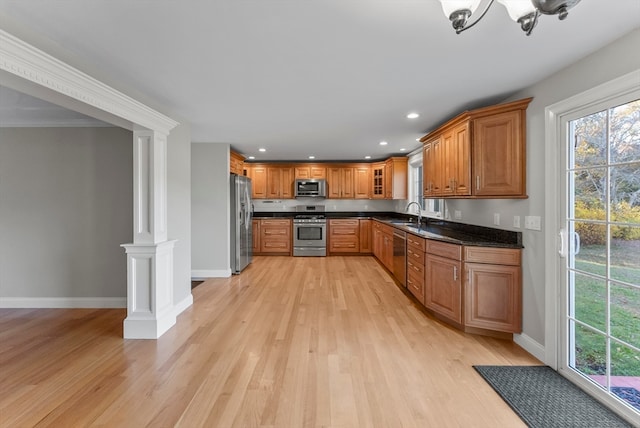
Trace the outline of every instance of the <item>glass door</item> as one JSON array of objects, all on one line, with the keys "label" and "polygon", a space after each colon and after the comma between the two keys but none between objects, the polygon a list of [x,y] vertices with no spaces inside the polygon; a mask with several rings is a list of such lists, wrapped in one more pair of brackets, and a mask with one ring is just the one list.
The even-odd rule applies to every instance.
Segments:
[{"label": "glass door", "polygon": [[637,98],[610,100],[604,105],[592,106],[566,119],[566,167],[564,177],[563,229],[561,233],[562,253],[565,257],[562,314],[562,336],[560,369],[597,387],[595,392],[604,396],[608,402],[640,415],[640,102]]}]

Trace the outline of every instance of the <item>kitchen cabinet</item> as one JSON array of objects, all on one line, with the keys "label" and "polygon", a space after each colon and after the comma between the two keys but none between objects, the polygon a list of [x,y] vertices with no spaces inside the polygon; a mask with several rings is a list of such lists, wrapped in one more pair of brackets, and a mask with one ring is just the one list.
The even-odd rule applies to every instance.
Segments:
[{"label": "kitchen cabinet", "polygon": [[252,222],[252,252],[253,254],[260,253],[261,248],[260,245],[260,226],[261,220],[257,219],[253,219]]},{"label": "kitchen cabinet", "polygon": [[331,219],[328,221],[329,225],[329,239],[328,245],[330,254],[345,253],[360,253],[360,228],[359,219]]},{"label": "kitchen cabinet", "polygon": [[425,267],[426,274],[425,281],[424,305],[430,309],[458,325],[462,325],[462,315],[463,311],[462,300],[462,277],[461,246],[427,239]]},{"label": "kitchen cabinet", "polygon": [[526,198],[526,109],[532,98],[528,98],[519,101],[482,108],[462,113],[422,138],[423,145],[423,197],[475,198]]},{"label": "kitchen cabinet", "polygon": [[371,169],[369,165],[362,165],[354,168],[354,199],[367,199],[371,198]]},{"label": "kitchen cabinet", "polygon": [[251,165],[248,169],[248,174],[252,181],[252,199],[263,199],[267,198],[267,167],[260,165]]},{"label": "kitchen cabinet", "polygon": [[407,199],[408,158],[404,157],[393,157],[385,160],[384,179],[384,187],[385,199]]},{"label": "kitchen cabinet", "polygon": [[422,303],[424,303],[425,267],[425,257],[426,239],[407,233],[407,289]]},{"label": "kitchen cabinet", "polygon": [[292,234],[291,236],[292,223],[291,219],[256,219],[260,222],[257,230],[259,238],[259,242],[260,248],[257,254],[281,255],[291,255]]},{"label": "kitchen cabinet", "polygon": [[372,198],[377,199],[384,199],[386,195],[384,191],[385,189],[384,175],[385,167],[385,162],[379,162],[372,164],[371,168],[372,182]]},{"label": "kitchen cabinet", "polygon": [[354,167],[332,167],[327,169],[327,198],[340,199],[338,198],[347,199],[354,199],[355,195],[354,188]]},{"label": "kitchen cabinet", "polygon": [[267,198],[272,199],[276,199],[280,198],[284,199],[288,198],[290,199],[294,197],[293,190],[293,185],[294,181],[293,174],[293,168],[289,167],[281,167],[267,167],[266,175],[267,183]]},{"label": "kitchen cabinet", "polygon": [[245,175],[244,164],[244,160],[245,158],[241,155],[233,151],[230,151],[230,173],[241,175]]},{"label": "kitchen cabinet", "polygon": [[521,250],[484,247],[465,247],[465,261],[464,265],[465,281],[465,326],[512,333],[521,333],[522,308],[521,275]]},{"label": "kitchen cabinet", "polygon": [[301,165],[295,167],[295,179],[326,179],[326,167],[321,165]]},{"label": "kitchen cabinet", "polygon": [[374,254],[379,261],[391,272],[393,271],[393,227],[374,221],[373,228],[373,246]]},{"label": "kitchen cabinet", "polygon": [[373,250],[372,235],[372,220],[368,219],[361,219],[359,220],[360,252],[362,254],[371,254]]}]

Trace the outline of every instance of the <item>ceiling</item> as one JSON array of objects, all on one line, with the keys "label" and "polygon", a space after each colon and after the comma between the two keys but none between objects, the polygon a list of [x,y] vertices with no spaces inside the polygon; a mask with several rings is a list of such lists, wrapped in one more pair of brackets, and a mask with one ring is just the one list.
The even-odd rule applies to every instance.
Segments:
[{"label": "ceiling", "polygon": [[[406,153],[419,146],[416,139],[462,110],[498,102],[563,68],[640,26],[640,0],[581,1],[563,22],[552,16],[542,16],[532,35],[527,37],[496,2],[480,24],[457,36],[436,0],[134,0],[67,0],[63,2],[0,0],[0,21],[41,41],[40,48],[53,47],[59,58],[164,113],[190,123],[193,142],[230,143],[234,150],[258,160],[305,160],[312,154],[319,160],[362,160],[367,154],[376,160],[392,154]],[[2,92],[0,112],[6,120],[13,99]],[[406,119],[408,112],[420,113],[418,119]]]}]

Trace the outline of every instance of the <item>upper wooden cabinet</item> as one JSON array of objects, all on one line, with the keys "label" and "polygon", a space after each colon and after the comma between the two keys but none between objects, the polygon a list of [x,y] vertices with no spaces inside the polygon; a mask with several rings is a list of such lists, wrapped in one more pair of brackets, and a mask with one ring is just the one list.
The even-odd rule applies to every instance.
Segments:
[{"label": "upper wooden cabinet", "polygon": [[321,165],[301,165],[295,167],[295,179],[322,179],[326,178],[326,167]]},{"label": "upper wooden cabinet", "polygon": [[371,198],[371,169],[369,165],[361,165],[354,168],[354,199],[367,199]]},{"label": "upper wooden cabinet", "polygon": [[335,199],[339,198],[346,199],[355,199],[354,184],[354,167],[331,167],[327,169],[327,198],[331,198]]},{"label": "upper wooden cabinet", "polygon": [[464,112],[421,139],[423,143],[423,197],[484,198],[526,198],[526,109],[532,98],[517,101]]},{"label": "upper wooden cabinet", "polygon": [[239,175],[245,175],[244,166],[244,162],[245,158],[241,155],[233,151],[230,151],[230,172]]},{"label": "upper wooden cabinet", "polygon": [[404,157],[392,157],[385,161],[384,178],[384,187],[385,199],[407,199],[408,158]]},{"label": "upper wooden cabinet", "polygon": [[295,198],[294,183],[296,179],[326,179],[327,185],[327,198],[332,199],[407,199],[408,159],[405,157],[392,157],[385,161],[372,163],[316,163],[312,164],[302,163],[244,163],[243,168],[246,173],[252,180],[252,198],[257,199],[280,199]]},{"label": "upper wooden cabinet", "polygon": [[372,198],[377,199],[381,199],[385,198],[385,184],[384,180],[385,164],[384,162],[377,162],[371,165],[372,189]]},{"label": "upper wooden cabinet", "polygon": [[271,166],[267,168],[267,198],[271,199],[278,198],[294,198],[293,187],[294,180],[293,175],[293,168],[289,167]]}]

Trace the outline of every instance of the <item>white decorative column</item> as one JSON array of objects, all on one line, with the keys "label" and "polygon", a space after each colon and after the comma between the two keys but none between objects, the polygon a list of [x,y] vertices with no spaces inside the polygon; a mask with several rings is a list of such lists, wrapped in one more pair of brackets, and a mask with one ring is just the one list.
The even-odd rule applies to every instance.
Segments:
[{"label": "white decorative column", "polygon": [[133,136],[134,160],[134,226],[133,243],[121,245],[126,249],[127,259],[127,316],[124,322],[124,338],[141,339],[156,339],[176,323],[173,299],[173,249],[175,241],[167,241],[167,142],[166,135],[156,131],[145,129],[134,129]]}]

